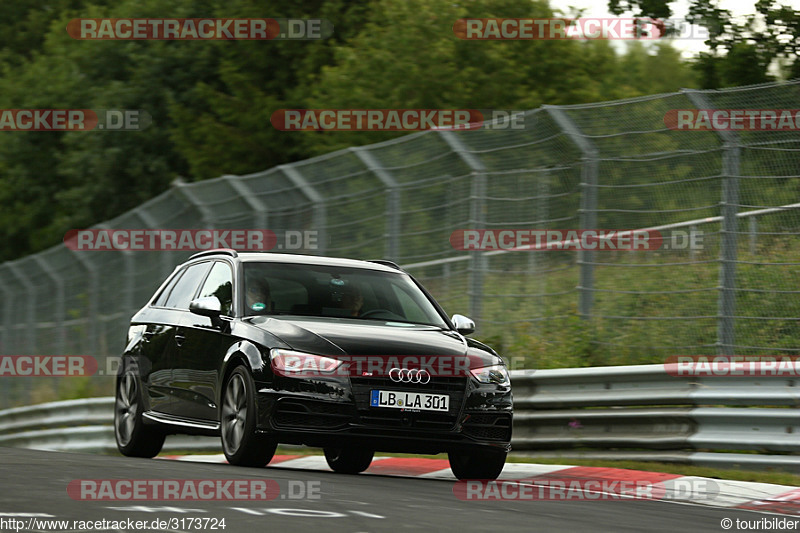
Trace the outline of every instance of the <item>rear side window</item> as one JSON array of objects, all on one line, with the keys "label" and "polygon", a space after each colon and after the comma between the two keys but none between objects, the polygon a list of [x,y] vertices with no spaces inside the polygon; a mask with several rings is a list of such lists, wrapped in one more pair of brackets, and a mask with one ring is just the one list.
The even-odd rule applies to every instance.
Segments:
[{"label": "rear side window", "polygon": [[225,262],[216,262],[212,268],[201,290],[199,297],[209,297],[214,296],[218,298],[220,302],[223,315],[231,316],[232,304],[232,273],[230,268]]},{"label": "rear side window", "polygon": [[197,291],[199,285],[205,277],[210,267],[210,262],[205,262],[188,267],[173,288],[168,297],[165,306],[171,308],[188,309],[190,303]]}]

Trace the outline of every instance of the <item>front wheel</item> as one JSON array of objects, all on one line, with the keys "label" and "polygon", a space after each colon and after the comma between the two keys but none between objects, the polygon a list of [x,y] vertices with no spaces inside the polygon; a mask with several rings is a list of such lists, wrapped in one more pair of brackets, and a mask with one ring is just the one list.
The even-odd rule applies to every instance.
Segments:
[{"label": "front wheel", "polygon": [[276,450],[277,442],[264,435],[257,433],[256,428],[255,384],[249,372],[242,366],[238,366],[233,371],[226,382],[222,402],[220,422],[221,436],[224,453],[229,463],[239,466],[262,467],[269,463]]},{"label": "front wheel", "polygon": [[324,448],[324,454],[329,467],[337,473],[350,474],[357,474],[366,470],[371,464],[374,454],[372,450],[357,448]]},{"label": "front wheel", "polygon": [[165,440],[165,433],[156,426],[145,424],[142,417],[143,413],[142,392],[133,367],[128,363],[125,367],[121,377],[117,382],[115,399],[114,425],[116,442],[119,451],[125,456],[151,458],[157,455],[162,448]]},{"label": "front wheel", "polygon": [[474,450],[462,451],[450,451],[448,455],[450,466],[453,473],[459,480],[471,479],[492,480],[497,479],[501,473],[503,469],[507,455],[507,451],[483,450]]}]

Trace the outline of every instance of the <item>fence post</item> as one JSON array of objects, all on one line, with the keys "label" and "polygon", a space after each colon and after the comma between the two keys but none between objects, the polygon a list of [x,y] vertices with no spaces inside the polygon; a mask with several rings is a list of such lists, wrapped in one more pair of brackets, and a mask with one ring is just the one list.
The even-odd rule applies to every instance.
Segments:
[{"label": "fence post", "polygon": [[99,294],[98,285],[98,269],[88,258],[88,254],[78,250],[70,250],[77,260],[86,269],[88,276],[87,284],[88,324],[87,330],[89,338],[89,355],[95,356],[99,356],[99,349],[97,329],[97,324],[99,320],[98,305]]},{"label": "fence post", "polygon": [[757,239],[757,220],[756,216],[749,216],[749,251],[751,255],[755,255],[756,251]]},{"label": "fence post", "polygon": [[386,225],[386,258],[392,261],[399,261],[399,251],[398,242],[400,230],[400,218],[401,202],[399,184],[389,172],[381,166],[371,152],[362,148],[357,148],[351,147],[349,150],[353,152],[361,161],[382,183],[386,189],[386,212],[387,216]]},{"label": "fence post", "polygon": [[325,255],[327,248],[327,208],[324,197],[311,185],[293,165],[289,164],[285,165],[281,165],[277,167],[302,193],[312,203],[313,209],[313,216],[312,225],[318,233],[318,255]]},{"label": "fence post", "polygon": [[233,175],[224,175],[223,179],[248,205],[255,214],[253,218],[258,229],[268,229],[269,209],[258,197],[254,195],[247,185],[240,177]]},{"label": "fence post", "polygon": [[66,317],[64,281],[62,277],[57,274],[47,261],[42,258],[40,254],[34,254],[32,258],[46,275],[51,279],[55,287],[55,311],[56,321],[58,324],[56,340],[59,347],[57,352],[61,354],[66,354],[65,345],[66,347],[66,328],[65,323]]},{"label": "fence post", "polygon": [[[139,206],[133,210],[133,214],[141,219],[145,226],[145,227],[153,229],[164,229],[159,227],[159,223],[148,211],[141,206]],[[170,261],[169,256],[165,251],[162,250],[157,253],[159,253],[161,270],[161,278],[165,278],[168,274],[172,272],[173,266]],[[170,193],[174,194],[171,190]]]},{"label": "fence post", "polygon": [[19,268],[17,264],[19,261],[10,261],[5,263],[9,271],[15,277],[20,281],[24,288],[27,295],[27,308],[26,312],[27,332],[27,349],[29,354],[36,355],[36,337],[37,333],[36,322],[36,299],[35,286],[26,275],[24,269]]},{"label": "fence post", "polygon": [[0,355],[11,355],[13,351],[11,348],[12,328],[12,323],[11,319],[12,315],[12,302],[19,300],[12,297],[12,293],[5,283],[0,283],[0,290],[4,295],[3,300],[4,304],[3,311],[3,316],[2,337],[0,337]]},{"label": "fence post", "polygon": [[[486,206],[485,202],[486,194],[486,175],[487,169],[481,160],[472,154],[464,144],[458,134],[445,130],[440,130],[439,133],[444,141],[449,145],[451,149],[472,171],[470,214],[470,219],[469,223],[470,229],[485,229]],[[487,269],[487,260],[483,252],[475,250],[470,257],[469,276],[469,286],[468,290],[470,313],[475,322],[479,324],[483,316],[483,296],[484,274]]]},{"label": "fence post", "polygon": [[[3,353],[7,355],[14,355],[20,353],[21,348],[17,339],[12,345],[11,339],[17,336],[12,333],[15,328],[12,319],[14,312],[13,308],[15,303],[23,300],[23,297],[12,298],[15,293],[8,289],[6,283],[1,285],[3,291],[6,295],[4,307],[4,336]],[[0,267],[4,266],[8,268],[7,263],[3,263]]]},{"label": "fence post", "polygon": [[[566,133],[582,152],[581,189],[580,229],[593,229],[597,227],[597,186],[599,167],[598,159],[599,155],[595,146],[580,130],[568,115],[558,106],[542,106],[562,130]],[[578,262],[580,266],[579,299],[579,314],[586,319],[591,316],[593,303],[594,289],[594,250],[580,250],[578,254]]]},{"label": "fence post", "polygon": [[212,229],[216,226],[214,223],[216,219],[214,212],[197,198],[196,194],[191,189],[191,185],[185,182],[183,178],[179,177],[172,181],[173,186],[176,191],[193,206],[197,208],[200,213],[205,228]]},{"label": "fence post", "polygon": [[[738,135],[731,131],[718,130],[717,133],[723,142],[722,171],[723,176],[721,202],[722,218],[720,253],[720,274],[718,307],[717,350],[719,355],[732,355],[735,350],[735,336],[736,272],[738,233],[739,176],[740,148]],[[697,109],[713,109],[714,107],[702,92],[693,90],[681,89]]]}]

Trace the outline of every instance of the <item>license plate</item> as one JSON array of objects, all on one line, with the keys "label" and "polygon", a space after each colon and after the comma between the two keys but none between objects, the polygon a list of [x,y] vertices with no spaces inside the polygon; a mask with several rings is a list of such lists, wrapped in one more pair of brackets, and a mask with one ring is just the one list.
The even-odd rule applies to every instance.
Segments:
[{"label": "license plate", "polygon": [[416,410],[435,411],[449,411],[449,395],[391,391],[372,390],[371,395],[370,406]]}]

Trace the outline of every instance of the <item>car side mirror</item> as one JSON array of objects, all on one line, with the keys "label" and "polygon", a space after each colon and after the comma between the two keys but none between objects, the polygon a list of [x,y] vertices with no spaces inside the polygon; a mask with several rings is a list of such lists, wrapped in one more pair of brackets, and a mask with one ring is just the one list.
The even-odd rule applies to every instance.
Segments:
[{"label": "car side mirror", "polygon": [[189,311],[195,314],[212,318],[219,318],[221,314],[221,304],[218,298],[214,296],[199,298],[192,301],[189,305]]},{"label": "car side mirror", "polygon": [[458,314],[454,314],[451,319],[452,322],[458,332],[464,335],[470,334],[475,331],[475,323],[469,318],[463,315]]}]

